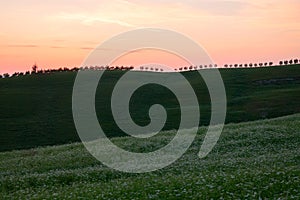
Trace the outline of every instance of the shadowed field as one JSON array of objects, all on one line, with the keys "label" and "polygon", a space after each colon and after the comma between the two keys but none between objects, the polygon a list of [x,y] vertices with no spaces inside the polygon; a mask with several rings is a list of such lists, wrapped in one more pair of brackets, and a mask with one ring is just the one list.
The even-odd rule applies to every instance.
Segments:
[{"label": "shadowed field", "polygon": [[[72,94],[73,84],[76,76],[76,72],[63,72],[46,75],[35,75],[0,79],[0,151],[4,151],[16,149],[25,149],[39,146],[63,144],[79,141],[74,125],[72,115]],[[220,69],[227,92],[228,109],[226,123],[250,121],[259,119],[272,118],[300,112],[300,65],[292,65],[288,66],[245,69]],[[163,130],[176,129],[180,122],[180,109],[174,94],[165,88],[155,85],[150,85],[140,88],[132,97],[130,107],[133,120],[141,126],[149,124],[148,110],[151,105],[159,103],[164,106],[168,114],[168,120]],[[115,125],[110,108],[110,96],[116,82],[125,72],[119,71],[105,72],[104,78],[100,81],[96,97],[96,108],[99,120],[108,137],[127,136]],[[182,73],[194,88],[199,100],[201,112],[201,121],[200,126],[208,124],[210,117],[210,98],[205,84],[200,75],[195,71]],[[172,74],[164,74],[148,72],[129,72],[138,73],[149,76],[172,76]],[[179,82],[175,83],[181,86]]]}]

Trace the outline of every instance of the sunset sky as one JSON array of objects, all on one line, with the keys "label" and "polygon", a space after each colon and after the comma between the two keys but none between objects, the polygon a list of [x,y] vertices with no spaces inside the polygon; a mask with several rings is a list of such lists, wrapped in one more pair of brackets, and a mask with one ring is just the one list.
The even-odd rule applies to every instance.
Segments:
[{"label": "sunset sky", "polygon": [[29,70],[35,62],[42,68],[66,66],[79,66],[90,52],[103,41],[119,33],[143,27],[153,27],[170,29],[185,34],[203,46],[214,61],[220,65],[227,63],[240,63],[266,61],[272,61],[277,62],[282,59],[300,58],[300,0],[274,0],[270,1],[256,0],[187,0],[183,1],[175,0],[63,0],[42,1],[38,0],[11,0],[0,2],[1,27],[0,32],[0,73]]}]

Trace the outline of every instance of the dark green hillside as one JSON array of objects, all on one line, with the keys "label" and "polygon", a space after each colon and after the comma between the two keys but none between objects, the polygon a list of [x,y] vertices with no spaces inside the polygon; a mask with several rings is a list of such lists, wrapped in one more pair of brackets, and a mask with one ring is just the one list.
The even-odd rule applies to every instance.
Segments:
[{"label": "dark green hillside", "polygon": [[[29,148],[38,146],[60,144],[78,141],[78,137],[73,123],[71,98],[73,83],[76,76],[76,72],[61,72],[47,75],[37,75],[0,79],[0,151],[16,149]],[[247,121],[265,118],[271,118],[300,112],[300,66],[297,65],[276,67],[244,69],[224,69],[220,70],[225,84],[228,101],[228,112],[226,122],[236,122]],[[133,118],[137,124],[144,125],[149,124],[148,113],[149,106],[155,103],[160,103],[164,105],[167,111],[169,117],[165,129],[173,129],[178,126],[180,111],[178,107],[178,103],[173,94],[165,88],[154,85],[141,87],[132,98],[130,107],[133,114]],[[118,79],[124,72],[115,71],[107,72],[96,95],[96,105],[98,117],[106,132],[110,137],[125,135],[114,125],[109,106],[109,102],[111,90]],[[200,100],[201,114],[201,125],[207,124],[210,116],[210,108],[208,92],[204,83],[198,73],[194,71],[182,73],[190,82],[194,88]],[[155,75],[150,72],[132,72],[135,73],[144,73]]]}]

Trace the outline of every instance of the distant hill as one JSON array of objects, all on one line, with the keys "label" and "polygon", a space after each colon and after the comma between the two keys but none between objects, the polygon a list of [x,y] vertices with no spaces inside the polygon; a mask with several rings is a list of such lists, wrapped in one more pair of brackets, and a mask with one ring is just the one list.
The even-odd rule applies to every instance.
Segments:
[{"label": "distant hill", "polygon": [[[72,115],[72,88],[77,72],[58,72],[47,75],[33,75],[0,79],[0,151],[29,148],[40,146],[61,144],[79,141],[74,125]],[[272,118],[300,112],[300,65],[281,66],[260,68],[252,68],[220,69],[226,88],[228,104],[226,123],[249,121],[266,118]],[[178,128],[180,111],[177,101],[172,93],[164,88],[153,84],[142,88],[133,96],[131,102],[134,121],[141,126],[149,123],[148,114],[149,106],[155,103],[160,103],[164,105],[169,115],[167,123],[164,129],[168,130]],[[97,92],[96,99],[96,107],[99,120],[104,129],[109,137],[121,136],[125,135],[114,123],[110,109],[110,95],[115,83],[125,72],[119,71],[107,71]],[[182,72],[194,88],[200,100],[201,116],[201,125],[207,125],[210,117],[210,101],[207,89],[200,75],[196,71]],[[133,72],[137,73],[145,73],[154,74],[153,72]]]}]

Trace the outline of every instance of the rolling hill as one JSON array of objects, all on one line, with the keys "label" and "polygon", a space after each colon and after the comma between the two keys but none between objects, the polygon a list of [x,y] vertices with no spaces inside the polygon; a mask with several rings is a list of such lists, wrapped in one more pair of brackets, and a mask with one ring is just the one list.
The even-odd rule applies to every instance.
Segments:
[{"label": "rolling hill", "polygon": [[[0,79],[0,151],[5,151],[17,149],[26,149],[40,146],[64,144],[79,141],[75,128],[72,116],[72,94],[73,84],[76,76],[76,72],[59,72],[54,74],[25,76]],[[262,68],[220,69],[224,82],[227,94],[228,109],[226,123],[251,121],[261,119],[278,117],[300,112],[300,65],[290,65]],[[151,105],[158,103],[164,105],[168,114],[168,120],[163,130],[177,129],[180,119],[180,109],[177,101],[173,94],[165,88],[155,85],[149,85],[141,88],[132,96],[131,103],[132,118],[138,125],[145,125],[149,123],[148,110]],[[96,96],[96,108],[99,121],[108,136],[112,137],[127,136],[115,125],[109,105],[111,92],[116,82],[124,73],[123,71],[107,71],[99,84]],[[200,126],[207,125],[210,118],[210,100],[206,86],[200,75],[195,70],[182,73],[191,84],[198,96],[201,112],[201,121]],[[159,76],[161,73],[145,72],[131,72],[152,76]]]}]

